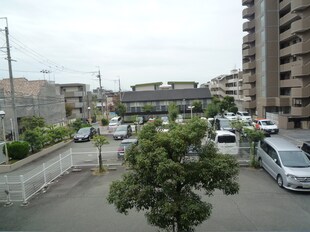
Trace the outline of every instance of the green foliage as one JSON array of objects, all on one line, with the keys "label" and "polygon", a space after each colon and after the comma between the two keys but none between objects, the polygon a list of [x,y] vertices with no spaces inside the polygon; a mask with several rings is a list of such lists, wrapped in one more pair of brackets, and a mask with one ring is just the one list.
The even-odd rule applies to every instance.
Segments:
[{"label": "green foliage", "polygon": [[231,126],[237,130],[235,131],[242,132],[244,126],[246,126],[245,122],[241,120],[234,120],[230,122]]},{"label": "green foliage", "polygon": [[108,144],[109,143],[106,137],[102,135],[95,135],[93,138],[93,143],[96,148],[97,146],[98,151],[99,155],[98,153],[99,165],[99,172],[101,173],[105,171],[104,167],[103,167],[101,151],[102,151],[102,147],[104,144]]},{"label": "green foliage", "polygon": [[232,112],[236,114],[238,110],[238,107],[236,106],[232,106],[227,110],[230,112]]},{"label": "green foliage", "polygon": [[65,105],[66,117],[70,117],[72,115],[73,107],[71,104],[66,103]]},{"label": "green foliage", "polygon": [[101,120],[102,126],[105,126],[109,124],[109,122],[107,118],[102,118]]},{"label": "green foliage", "polygon": [[177,105],[174,103],[170,103],[168,107],[168,117],[170,122],[175,122],[176,119],[179,113],[179,109]]},{"label": "green foliage", "polygon": [[117,114],[118,115],[122,117],[123,118],[126,112],[126,108],[125,104],[121,103],[120,103],[116,105],[116,110],[115,110]]},{"label": "green foliage", "polygon": [[208,103],[206,110],[205,108],[205,113],[204,113],[207,118],[213,118],[218,114],[219,110],[219,109],[218,105],[212,102],[209,105]]},{"label": "green foliage", "polygon": [[194,102],[193,100],[192,106],[194,106],[193,111],[195,113],[203,112],[202,111],[202,102],[197,100],[195,100]]},{"label": "green foliage", "polygon": [[81,128],[85,127],[89,127],[89,124],[85,123],[84,123],[82,119],[77,119],[72,123],[71,122],[70,127],[74,129],[74,131],[77,131]]},{"label": "green foliage", "polygon": [[[24,158],[26,158],[29,153],[29,151],[30,147],[28,142],[22,141],[13,141],[15,142],[7,143],[7,146],[8,154],[10,158],[16,160],[20,160]],[[3,151],[5,149],[4,145],[3,147]],[[5,151],[2,152],[5,154]]]},{"label": "green foliage", "polygon": [[26,130],[32,130],[36,128],[37,127],[44,127],[45,125],[45,121],[43,117],[31,116],[33,117],[23,117],[21,120],[21,127]]},{"label": "green foliage", "polygon": [[50,127],[45,133],[47,134],[48,138],[48,143],[54,144],[60,141],[63,141],[66,137],[70,137],[69,133],[72,131],[69,132],[69,128],[63,127]]},{"label": "green foliage", "polygon": [[224,111],[229,111],[233,108],[231,107],[235,107],[236,106],[234,101],[234,97],[229,96],[225,96],[221,102],[219,104],[219,109],[221,112]]},{"label": "green foliage", "polygon": [[33,129],[35,130],[26,130],[22,135],[23,140],[29,143],[29,144],[31,148],[32,153],[34,153],[41,150],[43,148],[44,144],[44,137],[41,130],[38,128]]},{"label": "green foliage", "polygon": [[252,130],[245,128],[245,133],[249,142],[250,146],[250,163],[252,167],[258,167],[259,165],[256,158],[256,143],[264,139],[265,136],[263,131],[257,130]]},{"label": "green foliage", "polygon": [[153,111],[153,105],[149,104],[145,104],[143,107],[143,112],[149,113]]},{"label": "green foliage", "polygon": [[[154,122],[145,125],[139,135],[139,145],[132,146],[126,151],[125,160],[131,171],[125,174],[122,180],[118,180],[113,182],[110,187],[110,191],[107,199],[110,204],[114,204],[118,212],[127,214],[129,209],[135,208],[138,210],[144,210],[147,219],[149,223],[162,229],[173,231],[193,231],[195,227],[211,216],[212,206],[210,203],[204,202],[196,190],[204,190],[207,195],[211,196],[216,189],[222,190],[224,194],[229,195],[238,193],[239,189],[237,178],[239,171],[239,167],[236,159],[231,156],[218,153],[213,143],[208,143],[202,147],[201,141],[205,136],[207,128],[206,122],[197,118],[194,118],[184,125],[176,124],[171,125],[169,132],[158,132],[157,127]],[[199,151],[199,159],[192,161],[188,161],[186,156],[191,145]]]}]

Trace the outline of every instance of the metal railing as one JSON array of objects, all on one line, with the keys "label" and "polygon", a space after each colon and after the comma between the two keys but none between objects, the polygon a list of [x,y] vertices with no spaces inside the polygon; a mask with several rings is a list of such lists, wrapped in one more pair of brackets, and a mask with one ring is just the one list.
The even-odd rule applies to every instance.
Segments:
[{"label": "metal railing", "polygon": [[[99,165],[98,155],[98,151],[87,151],[73,152],[71,148],[69,150],[50,160],[27,173],[23,175],[15,176],[6,175],[4,176],[0,176],[0,202],[5,202],[6,204],[10,204],[13,202],[22,202],[23,204],[27,204],[29,199],[42,190],[43,190],[56,179],[66,173],[70,168],[74,167],[97,166]],[[115,161],[116,155],[116,151],[106,151],[101,153],[106,155],[102,160],[106,162],[110,162],[107,166],[115,165],[119,165],[122,163],[112,162],[111,163],[111,159]],[[112,154],[108,156],[105,154]]]}]

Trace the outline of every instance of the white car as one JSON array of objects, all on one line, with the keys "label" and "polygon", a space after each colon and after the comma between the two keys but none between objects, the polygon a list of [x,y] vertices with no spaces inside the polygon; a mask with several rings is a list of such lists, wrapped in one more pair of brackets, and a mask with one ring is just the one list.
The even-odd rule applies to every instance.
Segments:
[{"label": "white car", "polygon": [[255,128],[259,130],[262,130],[268,133],[273,134],[277,134],[279,132],[279,128],[278,127],[275,123],[268,119],[257,119],[253,122],[255,122]]},{"label": "white car", "polygon": [[233,155],[237,155],[239,151],[238,150],[237,139],[235,134],[229,131],[221,130],[217,130],[214,137],[210,140],[214,142],[221,153]]},{"label": "white car", "polygon": [[230,120],[237,120],[237,116],[232,112],[226,112],[225,114],[224,112],[224,117]]},{"label": "white car", "polygon": [[252,119],[248,112],[244,111],[238,111],[236,114],[238,120],[249,121],[253,120]]}]

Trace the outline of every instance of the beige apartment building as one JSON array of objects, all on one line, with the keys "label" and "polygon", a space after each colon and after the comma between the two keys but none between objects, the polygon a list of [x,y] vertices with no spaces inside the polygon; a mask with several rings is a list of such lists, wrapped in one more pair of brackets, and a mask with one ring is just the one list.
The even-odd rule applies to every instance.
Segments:
[{"label": "beige apartment building", "polygon": [[243,25],[243,31],[248,33],[243,38],[243,94],[250,99],[244,103],[244,107],[249,111],[259,117],[268,117],[278,122],[280,128],[310,128],[310,0],[242,0],[242,4],[245,8],[241,16],[246,20]]}]

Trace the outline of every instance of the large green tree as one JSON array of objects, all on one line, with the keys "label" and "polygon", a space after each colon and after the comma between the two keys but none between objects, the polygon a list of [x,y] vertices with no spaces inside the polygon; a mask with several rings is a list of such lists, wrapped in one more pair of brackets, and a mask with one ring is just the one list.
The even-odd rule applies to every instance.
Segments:
[{"label": "large green tree", "polygon": [[194,106],[193,111],[194,113],[198,113],[202,112],[202,102],[198,100],[194,100],[196,101],[193,101],[192,106]]},{"label": "large green tree", "polygon": [[[139,135],[139,145],[133,146],[126,151],[125,160],[131,170],[124,175],[122,180],[115,181],[111,184],[108,198],[108,202],[115,205],[118,212],[127,214],[129,209],[135,208],[144,211],[149,223],[162,229],[173,231],[193,231],[195,227],[210,217],[212,209],[212,205],[202,200],[202,190],[210,197],[216,189],[221,189],[225,195],[235,194],[239,191],[239,186],[236,180],[239,172],[238,164],[235,158],[229,155],[219,154],[213,144],[209,142],[205,145],[201,146],[201,140],[205,137],[207,126],[205,121],[195,118],[183,125],[175,124],[170,128],[169,132],[159,132],[155,123],[145,125]],[[190,146],[199,152],[196,160],[189,161],[187,156]]]},{"label": "large green tree", "polygon": [[121,103],[119,103],[116,107],[116,111],[117,115],[121,116],[123,119],[126,112],[126,108],[125,104]]},{"label": "large green tree", "polygon": [[177,105],[174,103],[170,103],[168,106],[168,117],[170,122],[175,122],[176,119],[179,113],[179,109]]}]

